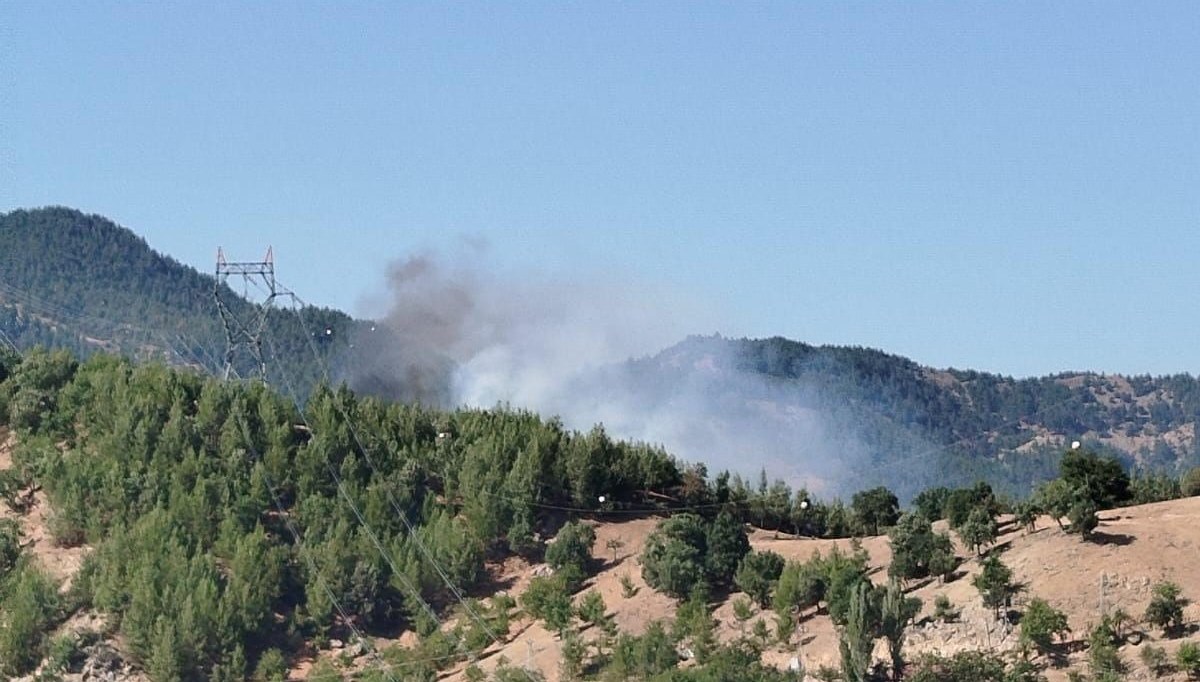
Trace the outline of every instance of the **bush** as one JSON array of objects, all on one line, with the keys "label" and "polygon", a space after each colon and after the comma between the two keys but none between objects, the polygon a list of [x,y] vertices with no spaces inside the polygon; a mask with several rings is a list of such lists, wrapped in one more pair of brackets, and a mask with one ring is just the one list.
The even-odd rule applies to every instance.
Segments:
[{"label": "bush", "polygon": [[1180,670],[1184,671],[1192,678],[1200,678],[1200,643],[1194,642],[1183,642],[1180,646],[1176,653],[1176,662]]},{"label": "bush", "polygon": [[1156,584],[1153,589],[1153,595],[1145,613],[1145,620],[1150,623],[1162,629],[1165,634],[1177,631],[1183,624],[1183,609],[1189,601],[1181,597],[1181,590],[1177,584],[1168,581]]},{"label": "bush", "polygon": [[592,548],[595,542],[595,529],[586,523],[570,522],[563,526],[553,541],[545,550],[545,560],[556,571],[569,570],[576,575],[586,575],[592,556]]},{"label": "bush", "polygon": [[938,594],[934,600],[934,610],[933,617],[937,620],[947,623],[956,621],[960,615],[960,611],[954,608],[951,602],[947,596],[943,594]]},{"label": "bush", "polygon": [[1171,666],[1170,660],[1164,648],[1151,645],[1147,645],[1140,653],[1140,658],[1149,671],[1156,676],[1161,676],[1170,672]]},{"label": "bush", "polygon": [[256,682],[282,682],[287,679],[288,668],[283,655],[278,649],[273,648],[265,650],[260,657],[256,666],[253,678]]},{"label": "bush", "polygon": [[1034,645],[1040,653],[1047,653],[1052,646],[1055,637],[1064,637],[1069,631],[1066,615],[1062,612],[1053,608],[1045,601],[1039,598],[1033,598],[1029,603],[1020,623],[1021,641]]},{"label": "bush", "polygon": [[735,577],[736,586],[747,594],[762,608],[767,608],[770,603],[772,594],[783,570],[785,562],[781,556],[773,552],[750,552],[743,557]]}]

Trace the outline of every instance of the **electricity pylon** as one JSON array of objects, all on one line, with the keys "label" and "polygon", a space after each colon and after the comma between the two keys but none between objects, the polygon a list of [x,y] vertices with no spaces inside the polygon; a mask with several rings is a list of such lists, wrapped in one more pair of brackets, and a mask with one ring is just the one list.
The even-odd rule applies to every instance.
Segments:
[{"label": "electricity pylon", "polygon": [[[217,252],[214,297],[226,337],[223,376],[228,379],[239,355],[248,355],[254,362],[260,378],[266,379],[266,365],[262,350],[262,338],[269,312],[281,292],[275,280],[273,250],[269,247],[263,261],[253,262],[227,262],[220,247]],[[249,306],[238,305],[242,302],[227,300],[231,292],[228,283],[229,276],[242,277],[243,294]],[[264,297],[257,302],[249,299],[251,286]]]}]

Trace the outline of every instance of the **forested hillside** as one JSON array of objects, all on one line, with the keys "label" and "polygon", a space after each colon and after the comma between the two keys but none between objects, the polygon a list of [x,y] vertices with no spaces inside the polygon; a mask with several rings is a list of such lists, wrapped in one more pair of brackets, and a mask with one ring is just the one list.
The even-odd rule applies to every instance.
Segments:
[{"label": "forested hillside", "polygon": [[[45,491],[55,511],[51,531],[58,545],[94,547],[64,604],[33,566],[0,561],[0,573],[27,571],[0,583],[35,592],[17,622],[0,617],[0,675],[27,673],[46,651],[46,629],[65,610],[88,608],[109,614],[139,664],[156,680],[236,678],[269,651],[295,656],[308,641],[414,629],[428,637],[454,605],[485,587],[484,559],[512,553],[540,553],[544,536],[558,528],[561,510],[641,507],[644,490],[670,494],[683,481],[678,467],[662,450],[612,441],[601,430],[575,434],[529,413],[484,411],[430,412],[419,407],[359,399],[347,392],[319,389],[299,414],[295,405],[259,384],[226,383],[151,363],[138,366],[100,353],[80,365],[66,353],[33,352],[22,361],[9,355],[0,366],[0,421],[18,434],[13,470],[5,471],[0,490],[13,504],[30,485]],[[488,644],[490,626],[469,618],[462,631],[427,644],[448,663]],[[21,541],[0,531],[0,547],[16,549]]]},{"label": "forested hillside", "polygon": [[[214,278],[152,250],[142,238],[102,217],[67,208],[55,207],[0,214],[0,346],[7,340],[23,350],[37,345],[68,349],[82,358],[102,349],[143,359],[156,358],[175,364],[192,364],[213,372],[222,366],[225,338],[213,299]],[[319,379],[318,363],[311,361],[309,342],[315,330],[334,332],[314,338],[317,351],[330,359],[343,351],[358,324],[340,311],[307,307],[301,310],[308,334],[291,308],[272,311],[267,324],[280,365],[272,375],[277,381],[286,372],[305,391]],[[227,287],[224,297],[235,311],[244,315],[249,304]],[[236,370],[248,375],[255,367],[240,356]],[[250,289],[251,299],[260,294]]]},{"label": "forested hillside", "polygon": [[[936,485],[967,485],[982,478],[1008,493],[1023,496],[1039,481],[1053,477],[1062,448],[1078,439],[1093,449],[1117,455],[1129,468],[1177,474],[1198,462],[1195,427],[1200,409],[1200,381],[1189,374],[1155,378],[1079,373],[1020,379],[973,371],[929,369],[906,358],[867,348],[810,345],[785,339],[729,339],[718,337],[693,337],[654,356],[636,360],[612,371],[637,393],[643,409],[674,399],[681,385],[706,398],[695,407],[708,423],[705,434],[732,432],[754,447],[764,443],[779,450],[780,466],[797,461],[796,479],[827,478],[832,489],[846,491],[885,484],[907,499],[921,490]],[[802,438],[813,429],[799,428],[815,420],[822,423],[820,457],[806,456],[812,445]],[[767,440],[755,432],[766,429],[779,437]],[[698,457],[708,461],[718,452]]]}]

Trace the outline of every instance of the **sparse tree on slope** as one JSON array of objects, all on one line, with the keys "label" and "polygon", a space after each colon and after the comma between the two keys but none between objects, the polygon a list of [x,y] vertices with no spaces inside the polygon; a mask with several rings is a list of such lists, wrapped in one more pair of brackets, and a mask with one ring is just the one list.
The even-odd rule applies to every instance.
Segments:
[{"label": "sparse tree on slope", "polygon": [[851,506],[857,520],[864,531],[872,535],[879,535],[880,528],[894,524],[899,516],[899,505],[897,496],[885,487],[877,487],[866,491],[855,493],[852,498]]},{"label": "sparse tree on slope", "polygon": [[1146,621],[1162,629],[1165,634],[1170,634],[1182,628],[1183,622],[1183,608],[1188,604],[1188,600],[1182,597],[1182,592],[1178,585],[1172,582],[1162,582],[1155,585],[1153,589],[1153,595],[1145,613]]},{"label": "sparse tree on slope", "polygon": [[980,573],[974,577],[973,583],[980,593],[985,606],[998,612],[1009,604],[1010,599],[1017,589],[1012,580],[1011,570],[1001,562],[999,558],[993,555],[983,560]]},{"label": "sparse tree on slope", "polygon": [[845,622],[841,630],[839,645],[841,656],[843,676],[846,682],[866,682],[871,663],[874,639],[873,634],[874,623],[872,603],[872,589],[865,581],[858,583],[850,594]]},{"label": "sparse tree on slope", "polygon": [[887,639],[893,677],[897,681],[903,676],[904,664],[902,654],[907,624],[920,611],[921,603],[920,599],[906,597],[899,583],[894,579],[889,582],[883,594],[880,609],[879,633]]}]

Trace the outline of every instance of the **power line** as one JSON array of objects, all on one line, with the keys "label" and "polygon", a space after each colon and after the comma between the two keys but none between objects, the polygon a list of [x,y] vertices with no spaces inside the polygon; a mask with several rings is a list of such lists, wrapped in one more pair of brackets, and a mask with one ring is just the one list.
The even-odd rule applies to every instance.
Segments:
[{"label": "power line", "polygon": [[[321,574],[315,561],[309,553],[298,530],[291,520],[290,515],[284,506],[276,491],[276,487],[264,465],[260,469],[276,510],[292,537],[297,549],[324,590],[328,599],[357,640],[363,642],[370,654],[378,656],[373,645],[357,628]],[[263,461],[253,445],[253,440],[247,424],[235,410],[231,410],[242,429],[246,447],[257,461]],[[398,682],[386,667],[382,672],[391,682]]]},{"label": "power line", "polygon": [[[421,540],[405,512],[396,501],[390,490],[385,487],[384,493],[392,507],[409,533],[411,540],[454,596],[471,619],[475,621],[495,644],[502,646],[500,638],[467,601],[458,587],[454,585],[444,570]],[[340,400],[334,399],[333,403],[345,422],[350,433],[368,465],[376,475],[381,475],[369,452],[362,442],[358,432]],[[328,369],[313,343],[311,334],[301,312],[293,304],[293,311],[299,321],[311,351],[319,366],[323,377],[328,381]],[[293,303],[305,304],[299,297],[291,293]],[[529,671],[521,668],[531,682],[536,682]]]}]

